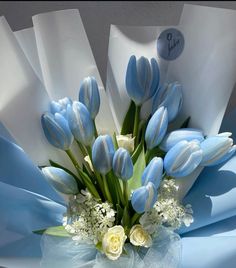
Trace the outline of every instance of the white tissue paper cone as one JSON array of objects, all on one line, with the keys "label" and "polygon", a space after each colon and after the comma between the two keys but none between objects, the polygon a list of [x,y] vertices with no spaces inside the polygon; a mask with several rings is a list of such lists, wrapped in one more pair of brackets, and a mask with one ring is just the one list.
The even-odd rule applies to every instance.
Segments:
[{"label": "white tissue paper cone", "polygon": [[43,80],[41,68],[39,60],[36,42],[34,30],[33,28],[28,28],[18,31],[14,32],[14,34],[18,42],[26,57],[29,62],[35,73],[43,84]]},{"label": "white tissue paper cone", "polygon": [[[162,27],[152,26],[142,27],[112,26],[110,32],[108,62],[107,91],[109,91],[109,100],[114,106],[113,112],[118,115],[116,119],[116,123],[119,129],[129,104],[129,99],[125,90],[125,74],[129,57],[134,54],[138,57],[142,55],[149,58],[154,57],[158,60],[160,67],[162,79],[169,81],[173,81],[177,80],[183,85],[184,105],[178,121],[178,126],[189,116],[191,116],[191,126],[197,127],[202,129],[206,135],[218,133],[227,104],[236,79],[236,55],[235,51],[236,43],[236,37],[234,33],[236,22],[236,11],[230,10],[189,5],[185,5],[184,7],[179,26],[174,26],[181,31],[185,39],[185,45],[182,54],[175,60],[170,61],[160,60],[157,51],[156,42],[159,35],[164,29],[173,28],[172,26]],[[186,194],[200,173],[201,167],[191,175],[178,181],[180,188],[180,199]],[[163,76],[164,72],[168,76]]]},{"label": "white tissue paper cone", "polygon": [[42,84],[34,72],[26,58],[15,37],[4,17],[0,17],[0,34],[1,38],[0,47],[0,89],[0,120],[15,140],[20,145],[36,164],[41,165],[48,163],[48,159],[50,158],[63,164],[64,160],[63,153],[51,146],[47,141],[44,135],[41,125],[41,115],[44,111],[48,110],[49,98]]},{"label": "white tissue paper cone", "polygon": [[110,108],[100,76],[86,35],[80,15],[78,10],[72,9],[46,13],[33,16],[33,22],[39,58],[43,75],[44,84],[48,93],[51,98],[57,100],[66,96],[70,97],[74,100],[77,100],[80,86],[83,79],[88,76],[94,76],[98,82],[101,100],[101,108],[97,117],[96,122],[98,127],[98,131],[114,133],[115,129],[116,131]]}]

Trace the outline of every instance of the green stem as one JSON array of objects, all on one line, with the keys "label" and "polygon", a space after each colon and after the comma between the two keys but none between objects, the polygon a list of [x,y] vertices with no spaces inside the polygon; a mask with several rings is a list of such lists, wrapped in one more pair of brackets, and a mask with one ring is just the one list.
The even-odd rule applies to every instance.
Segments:
[{"label": "green stem", "polygon": [[124,199],[126,203],[127,205],[128,203],[128,185],[127,181],[124,181],[123,179],[123,191]]},{"label": "green stem", "polygon": [[136,105],[135,108],[135,117],[134,124],[133,133],[133,137],[135,137],[135,148],[136,146],[138,141],[138,137],[136,136],[138,136],[139,122],[140,116],[141,106]]},{"label": "green stem", "polygon": [[94,127],[95,133],[95,138],[99,137],[98,136],[98,132],[96,126],[95,120],[93,120]]},{"label": "green stem", "polygon": [[132,218],[131,221],[131,226],[133,226],[135,222],[139,219],[141,215],[137,213],[135,213]]},{"label": "green stem", "polygon": [[106,178],[107,177],[103,176],[103,181],[104,187],[105,195],[108,201],[114,205],[113,202],[109,189]]},{"label": "green stem", "polygon": [[[105,186],[103,182],[103,180],[99,173],[95,170],[95,169],[94,167],[94,173],[96,177],[100,188],[102,192],[104,197],[106,197],[106,193]],[[92,150],[90,146],[86,146],[87,153],[89,156],[92,163]]]},{"label": "green stem", "polygon": [[76,169],[80,167],[78,162],[70,149],[69,149],[65,151],[71,160],[74,165]]},{"label": "green stem", "polygon": [[151,155],[151,150],[147,150],[145,156],[145,160],[147,165],[149,163],[149,159]]},{"label": "green stem", "polygon": [[76,140],[77,145],[78,145],[80,150],[84,157],[88,154],[87,153],[84,147],[80,142]]},{"label": "green stem", "polygon": [[116,150],[119,148],[116,136],[116,134],[114,131],[113,136],[113,141],[115,149]]}]

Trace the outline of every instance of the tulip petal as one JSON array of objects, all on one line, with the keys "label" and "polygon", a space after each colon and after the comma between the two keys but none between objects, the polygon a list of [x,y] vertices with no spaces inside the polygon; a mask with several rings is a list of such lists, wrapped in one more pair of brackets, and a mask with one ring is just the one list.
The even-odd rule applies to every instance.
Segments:
[{"label": "tulip petal", "polygon": [[74,178],[69,174],[62,169],[53,167],[46,167],[42,169],[42,172],[45,177],[50,184],[58,191],[64,194],[76,194],[78,193],[78,189],[77,184]]},{"label": "tulip petal", "polygon": [[160,107],[154,114],[149,121],[145,134],[145,139],[147,146],[148,149],[151,149],[155,147],[161,142],[165,135],[167,130],[168,124],[168,116],[166,108],[162,107]]},{"label": "tulip petal", "polygon": [[112,163],[115,151],[112,139],[109,135],[100,135],[95,141],[92,148],[92,158],[93,164],[96,170],[97,170],[104,175],[110,171],[112,167]]},{"label": "tulip petal", "polygon": [[158,157],[154,157],[145,169],[142,176],[142,184],[143,186],[148,184],[148,182],[152,182],[154,185],[156,190],[159,186],[162,178],[163,170],[163,162],[162,158]]},{"label": "tulip petal", "polygon": [[195,141],[188,142],[186,141],[181,141],[178,143],[173,147],[169,150],[164,159],[164,167],[167,173],[168,174],[175,177],[183,177],[188,175],[195,170],[200,163],[202,159],[202,150],[201,150],[199,142]]},{"label": "tulip petal", "polygon": [[201,142],[205,139],[204,138],[202,131],[197,129],[189,128],[184,129],[183,127],[183,129],[179,129],[171,132],[167,134],[163,140],[160,145],[161,150],[167,152],[175,145],[180,141],[184,140],[189,141],[193,140],[197,140],[200,142]]}]

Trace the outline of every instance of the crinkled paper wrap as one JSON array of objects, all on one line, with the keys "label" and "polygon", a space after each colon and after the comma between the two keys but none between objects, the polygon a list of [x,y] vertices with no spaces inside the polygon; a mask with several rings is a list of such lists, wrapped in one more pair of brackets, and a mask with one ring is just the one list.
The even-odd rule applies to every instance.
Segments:
[{"label": "crinkled paper wrap", "polygon": [[179,235],[165,227],[160,227],[157,231],[156,237],[154,238],[152,247],[148,249],[142,248],[137,249],[130,244],[126,244],[127,255],[122,255],[118,260],[114,261],[109,260],[105,255],[97,251],[94,245],[86,244],[80,244],[76,245],[74,241],[70,238],[66,238],[43,235],[41,242],[42,255],[41,266],[43,268],[50,268],[54,267],[61,268],[121,268],[125,267],[128,268],[142,268],[146,267],[153,268],[178,268],[180,264],[182,247]]}]

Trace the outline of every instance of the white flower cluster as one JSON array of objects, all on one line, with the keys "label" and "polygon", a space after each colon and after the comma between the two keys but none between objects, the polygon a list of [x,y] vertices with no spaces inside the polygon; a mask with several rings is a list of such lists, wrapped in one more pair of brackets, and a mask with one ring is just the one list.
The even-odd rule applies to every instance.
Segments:
[{"label": "white flower cluster", "polygon": [[92,243],[97,244],[102,238],[109,228],[113,226],[115,221],[115,212],[112,207],[108,202],[100,203],[87,191],[82,190],[81,193],[75,196],[70,200],[68,208],[67,213],[63,220],[65,228],[72,236],[72,239],[79,242],[83,241],[87,243]]},{"label": "white flower cluster", "polygon": [[175,183],[174,179],[165,179],[162,183],[159,189],[159,193],[158,200],[155,204],[153,208],[149,211],[143,214],[140,219],[140,223],[143,227],[148,233],[153,234],[156,230],[159,225],[163,225],[169,227],[174,230],[180,228],[182,224],[189,226],[193,221],[193,215],[192,217],[193,212],[190,204],[185,206],[181,205],[177,199],[177,194],[178,188]]}]

